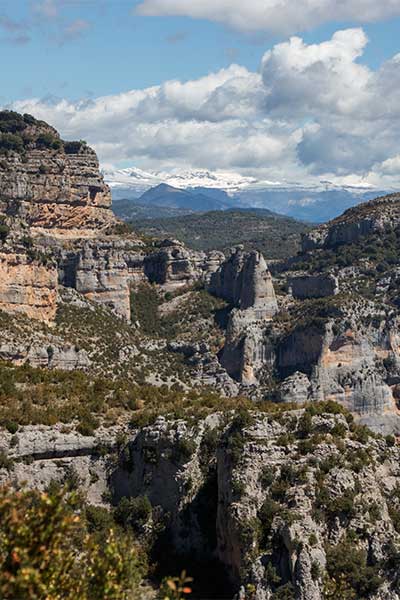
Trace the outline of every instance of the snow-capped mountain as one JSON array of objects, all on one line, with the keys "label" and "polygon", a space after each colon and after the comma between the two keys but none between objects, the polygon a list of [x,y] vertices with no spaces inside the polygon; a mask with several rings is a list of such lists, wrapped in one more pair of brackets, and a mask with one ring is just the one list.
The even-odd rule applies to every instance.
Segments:
[{"label": "snow-capped mountain", "polygon": [[135,167],[130,168],[117,169],[103,168],[102,172],[107,183],[115,191],[129,190],[138,194],[144,193],[144,191],[161,183],[167,184],[173,187],[182,189],[195,188],[207,188],[223,190],[230,194],[238,193],[240,191],[258,183],[256,178],[246,177],[233,172],[219,171],[212,172],[207,170],[187,170],[175,169],[169,172],[160,171],[156,172],[147,172]]},{"label": "snow-capped mountain", "polygon": [[[164,184],[177,190],[185,190],[208,197],[208,201],[220,201],[232,207],[252,208],[261,208],[299,219],[317,222],[322,222],[334,218],[347,209],[362,202],[384,194],[392,190],[379,190],[362,181],[356,181],[346,185],[324,180],[306,184],[298,182],[285,182],[261,180],[226,171],[192,170],[175,169],[170,171],[145,171],[135,167],[118,169],[104,168],[102,171],[106,181],[111,187],[114,201],[123,200],[136,200],[141,202],[141,198],[146,191]],[[199,202],[199,206],[190,206],[196,210],[209,210],[207,203]],[[176,207],[168,203],[172,196],[163,199],[165,205]],[[143,201],[149,202],[146,195]]]}]

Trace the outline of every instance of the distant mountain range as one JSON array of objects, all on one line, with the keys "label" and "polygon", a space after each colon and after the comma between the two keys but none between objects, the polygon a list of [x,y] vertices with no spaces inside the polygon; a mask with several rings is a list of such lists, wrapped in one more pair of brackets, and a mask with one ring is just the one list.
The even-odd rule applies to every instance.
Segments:
[{"label": "distant mountain range", "polygon": [[225,172],[221,171],[213,172],[205,170],[179,170],[177,169],[172,172],[149,172],[136,168],[115,169],[105,168],[102,173],[107,183],[111,187],[116,198],[122,198],[128,191],[131,196],[136,195],[137,198],[145,191],[150,188],[158,185],[164,183],[174,187],[182,189],[195,188],[206,188],[218,190],[222,190],[230,194],[234,194],[258,182],[255,178],[245,177],[235,173]]},{"label": "distant mountain range", "polygon": [[[260,181],[234,173],[202,171],[182,171],[149,173],[135,168],[113,170],[105,169],[103,174],[112,191],[115,204],[114,210],[118,216],[127,219],[134,217],[138,211],[143,218],[167,216],[233,208],[256,208],[265,209],[301,220],[318,223],[333,219],[346,209],[384,194],[388,191],[357,187],[338,187],[324,183],[319,186],[309,188],[298,185],[284,186],[276,182]],[[164,212],[156,211],[151,207],[157,207]],[[133,201],[130,207],[129,201]]]}]

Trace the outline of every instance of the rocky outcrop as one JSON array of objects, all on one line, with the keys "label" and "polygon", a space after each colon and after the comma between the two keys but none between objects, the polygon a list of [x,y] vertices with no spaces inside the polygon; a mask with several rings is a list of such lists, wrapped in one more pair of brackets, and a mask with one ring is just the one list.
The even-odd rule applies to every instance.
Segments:
[{"label": "rocky outcrop", "polygon": [[104,498],[108,491],[108,469],[107,465],[115,451],[118,437],[123,435],[126,428],[120,426],[108,428],[100,427],[93,435],[85,436],[77,432],[74,427],[60,424],[52,426],[29,426],[20,428],[17,434],[12,435],[7,432],[3,432],[0,439],[0,452],[5,453],[13,464],[12,472],[0,468],[0,484],[12,483],[17,486],[22,485],[43,491],[52,483],[56,482],[62,485],[68,485],[72,482],[82,490],[91,504],[104,505]]},{"label": "rocky outcrop", "polygon": [[361,204],[348,210],[341,216],[325,225],[323,225],[307,234],[303,237],[302,246],[304,252],[321,248],[333,248],[338,245],[352,243],[369,234],[381,231],[389,227],[395,227],[399,225],[400,221],[400,194],[391,194],[366,203]]},{"label": "rocky outcrop", "polygon": [[[349,310],[336,319],[327,319],[324,325],[301,325],[289,333],[271,342],[271,346],[275,351],[275,368],[281,379],[280,388],[280,398],[286,402],[295,402],[333,400],[345,406],[354,413],[362,416],[370,426],[377,431],[400,433],[400,417],[395,387],[399,374],[400,357],[398,347],[398,325],[396,321],[388,322],[383,320],[379,330],[361,324],[359,319]],[[271,372],[271,360],[265,361],[261,371]],[[383,424],[382,419],[385,414],[387,418]]]},{"label": "rocky outcrop", "polygon": [[171,290],[199,281],[208,281],[224,259],[224,255],[220,252],[211,252],[207,253],[190,250],[177,240],[166,240],[160,244],[159,250],[146,256],[144,263],[144,272],[149,281],[163,286],[167,289]]},{"label": "rocky outcrop", "polygon": [[248,384],[257,383],[256,372],[270,356],[268,346],[264,343],[262,330],[266,322],[271,320],[278,310],[278,306],[271,276],[263,256],[258,252],[245,253],[242,248],[237,248],[212,276],[209,287],[211,293],[228,301],[234,308],[231,312],[227,328],[225,345],[220,358],[221,363],[231,377],[240,382]]},{"label": "rocky outcrop", "polygon": [[[371,435],[354,424],[349,414],[330,414],[327,406],[314,409],[264,413],[240,412],[228,418],[222,414],[213,414],[197,422],[195,427],[186,422],[159,418],[149,426],[133,431],[123,427],[100,428],[95,435],[86,437],[65,426],[21,428],[16,434],[3,433],[0,443],[0,450],[14,460],[8,471],[0,467],[0,481],[17,486],[24,480],[27,486],[45,489],[52,481],[73,482],[88,495],[89,503],[100,504],[117,503],[122,497],[135,498],[147,496],[153,508],[147,527],[156,538],[161,528],[170,546],[183,559],[208,560],[215,555],[226,569],[216,563],[221,579],[227,572],[232,586],[231,597],[246,599],[249,593],[257,600],[269,600],[275,596],[301,600],[324,600],[328,593],[334,598],[343,598],[344,589],[355,597],[398,600],[396,559],[400,536],[398,522],[400,510],[400,450],[389,440]],[[357,565],[356,572],[342,568],[343,561]],[[209,589],[215,596],[218,582],[212,579]]]},{"label": "rocky outcrop", "polygon": [[269,318],[276,313],[278,308],[271,276],[264,258],[261,253],[255,251],[248,253],[243,251],[242,247],[238,247],[211,277],[209,288],[210,293],[222,298],[237,308],[244,310],[252,308],[258,319]]},{"label": "rocky outcrop", "polygon": [[306,374],[298,371],[297,371],[287,378],[281,383],[279,391],[279,397],[282,402],[289,403],[295,403],[302,404],[310,401],[311,386],[310,381]]},{"label": "rocky outcrop", "polygon": [[25,252],[15,252],[11,251],[0,252],[0,310],[11,313],[23,313],[32,318],[47,322],[53,321],[56,312],[58,283],[57,278],[57,271],[55,263],[43,264],[40,259],[30,256]]},{"label": "rocky outcrop", "polygon": [[[236,461],[220,448],[218,458],[218,549],[220,557],[241,586],[239,598],[247,599],[249,591],[256,600],[265,600],[275,597],[286,597],[298,600],[322,600],[331,589],[333,598],[341,598],[346,586],[357,585],[338,581],[337,576],[346,577],[337,562],[341,555],[348,565],[352,555],[360,553],[359,569],[371,567],[370,573],[383,576],[369,597],[397,600],[396,585],[388,568],[391,545],[399,542],[398,528],[392,520],[391,498],[395,496],[395,482],[399,474],[397,462],[398,448],[388,452],[384,440],[367,442],[369,457],[363,464],[353,458],[366,452],[365,444],[351,440],[348,423],[342,416],[321,415],[309,419],[306,434],[304,412],[291,413],[293,421],[282,426],[272,418],[258,419],[242,436],[244,446],[240,458]],[[309,448],[298,454],[298,442],[280,442],[289,434],[307,441]],[[349,530],[355,528],[366,532],[366,538],[350,537]],[[339,450],[335,443],[335,430],[342,430]],[[310,443],[317,431],[321,439]],[[378,520],[373,515],[373,506],[377,508]]]},{"label": "rocky outcrop", "polygon": [[320,298],[331,296],[339,293],[339,286],[338,279],[332,274],[322,274],[320,275],[305,275],[293,277],[289,280],[289,284],[293,297],[297,299]]},{"label": "rocky outcrop", "polygon": [[96,153],[83,142],[63,142],[57,132],[53,128],[42,122],[33,120],[28,124],[17,114],[19,131],[17,135],[22,142],[23,146],[11,150],[1,159],[0,176],[0,209],[4,214],[14,217],[19,217],[32,228],[32,232],[49,233],[53,236],[70,237],[94,237],[101,231],[109,228],[117,222],[110,209],[111,203],[111,194],[100,173]]},{"label": "rocky outcrop", "polygon": [[66,287],[72,288],[90,300],[108,307],[124,318],[130,321],[130,287],[145,279],[143,268],[144,254],[136,240],[109,237],[105,237],[97,240],[89,240],[75,244],[75,248],[59,247],[57,251],[60,283]]}]

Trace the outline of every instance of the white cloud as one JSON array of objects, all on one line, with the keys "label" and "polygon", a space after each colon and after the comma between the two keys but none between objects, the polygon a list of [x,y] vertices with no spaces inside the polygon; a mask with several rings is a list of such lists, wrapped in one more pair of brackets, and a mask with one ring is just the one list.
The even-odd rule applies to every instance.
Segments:
[{"label": "white cloud", "polygon": [[183,16],[220,22],[236,29],[247,32],[264,30],[270,32],[288,34],[300,32],[330,21],[355,21],[364,23],[384,19],[400,14],[399,0],[297,0],[294,7],[293,0],[143,0],[136,9],[139,14],[148,16],[173,15]]},{"label": "white cloud", "polygon": [[117,164],[132,164],[154,170],[182,167],[235,170],[243,174],[272,180],[309,182],[324,179],[334,182],[362,181],[366,185],[400,185],[398,140],[400,136],[400,55],[396,56],[374,71],[358,63],[368,39],[360,28],[336,32],[331,39],[320,44],[308,45],[298,37],[277,45],[262,58],[260,72],[254,73],[236,64],[196,80],[185,82],[174,80],[154,87],[72,103],[64,99],[32,99],[14,103],[13,108],[22,112],[29,112],[55,125],[66,138],[86,138],[96,149],[102,162]]},{"label": "white cloud", "polygon": [[301,38],[294,37],[288,42],[277,45],[264,55],[261,66],[264,83],[268,91],[267,104],[268,108],[276,113],[282,113],[315,114],[315,109],[344,114],[349,114],[360,104],[372,74],[370,70],[354,61],[362,55],[368,40],[362,29],[350,29],[335,33],[331,40],[318,44],[306,45]]}]

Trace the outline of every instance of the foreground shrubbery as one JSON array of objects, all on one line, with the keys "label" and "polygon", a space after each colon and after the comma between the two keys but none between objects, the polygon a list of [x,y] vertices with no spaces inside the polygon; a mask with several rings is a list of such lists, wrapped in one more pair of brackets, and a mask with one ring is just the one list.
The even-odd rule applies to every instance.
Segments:
[{"label": "foreground shrubbery", "polygon": [[46,494],[35,491],[14,492],[6,488],[0,491],[0,597],[6,599],[28,598],[32,600],[55,600],[60,598],[75,600],[118,600],[139,598],[138,591],[144,572],[143,561],[136,546],[110,529],[101,544],[95,533],[89,533],[86,520],[77,514],[78,500],[74,494],[66,497],[62,491],[56,491]]},{"label": "foreground shrubbery", "polygon": [[[147,572],[147,556],[132,535],[132,530],[121,529],[115,522],[111,513],[104,509],[86,505],[78,493],[54,485],[45,493],[34,491],[14,491],[6,487],[0,488],[0,597],[5,600],[136,600],[142,600],[148,587],[144,586],[143,580]],[[163,600],[182,600],[191,593],[190,579],[184,571],[180,577],[164,579],[158,598]]]}]

